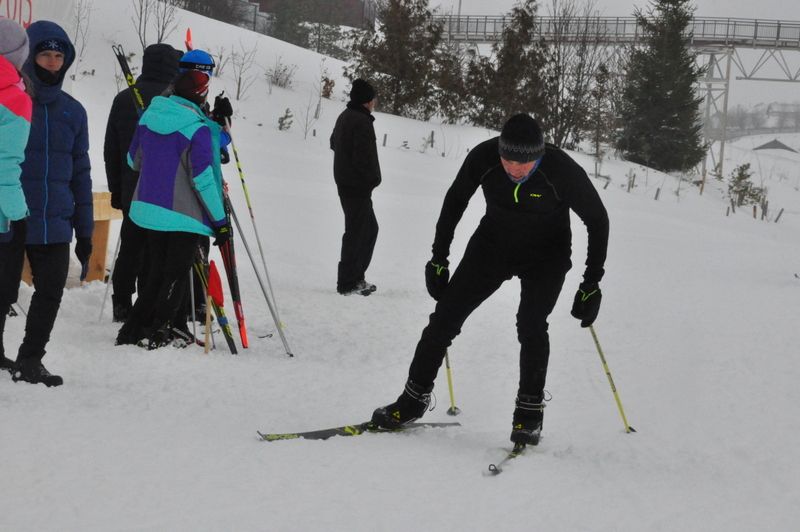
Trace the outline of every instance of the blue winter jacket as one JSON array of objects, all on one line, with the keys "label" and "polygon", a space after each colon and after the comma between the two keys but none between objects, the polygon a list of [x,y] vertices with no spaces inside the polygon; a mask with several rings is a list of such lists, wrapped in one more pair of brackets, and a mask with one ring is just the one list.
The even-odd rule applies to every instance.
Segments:
[{"label": "blue winter jacket", "polygon": [[[75,50],[64,30],[56,24],[48,21],[37,21],[27,28],[31,54],[22,69],[34,83],[33,113],[29,138],[22,167],[21,181],[30,213],[27,219],[27,244],[71,243],[73,232],[78,237],[91,237],[93,229],[93,205],[90,166],[87,115],[82,105],[61,89],[64,77],[75,58]],[[49,39],[58,39],[68,44],[64,64],[55,85],[46,85],[36,76],[34,55],[37,44]]]}]

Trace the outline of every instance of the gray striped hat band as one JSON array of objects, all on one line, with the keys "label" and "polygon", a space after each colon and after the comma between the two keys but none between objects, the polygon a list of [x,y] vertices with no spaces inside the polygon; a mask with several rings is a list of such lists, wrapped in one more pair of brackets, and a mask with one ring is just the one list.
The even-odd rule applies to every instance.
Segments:
[{"label": "gray striped hat band", "polygon": [[536,160],[543,156],[545,149],[545,145],[543,141],[533,144],[517,144],[506,141],[501,135],[499,141],[499,154],[505,159],[520,162],[528,162]]}]

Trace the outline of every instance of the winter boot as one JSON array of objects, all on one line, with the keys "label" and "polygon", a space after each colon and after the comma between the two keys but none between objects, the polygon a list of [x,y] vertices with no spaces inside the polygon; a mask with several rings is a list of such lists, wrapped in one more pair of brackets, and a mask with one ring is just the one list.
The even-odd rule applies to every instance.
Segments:
[{"label": "winter boot", "polygon": [[120,329],[116,338],[115,345],[136,345],[141,339],[147,337],[142,327],[128,319]]},{"label": "winter boot", "polygon": [[11,360],[7,358],[2,354],[0,354],[0,370],[5,370],[12,374],[15,366],[15,363]]},{"label": "winter boot", "polygon": [[514,412],[512,429],[510,440],[515,443],[538,445],[541,433],[543,418],[543,410],[546,406],[543,401],[543,395],[532,395],[518,394],[516,401],[516,407]]},{"label": "winter boot", "polygon": [[389,429],[397,429],[421,417],[429,407],[431,400],[432,385],[426,388],[418,385],[408,380],[405,386],[403,393],[398,397],[397,401],[393,403],[375,410],[372,417],[372,423],[382,428]]},{"label": "winter boot", "polygon": [[346,296],[353,295],[357,295],[368,296],[377,290],[376,285],[369,283],[364,280],[356,282],[356,285],[349,289],[344,290],[340,290],[339,293]]},{"label": "winter boot", "polygon": [[12,373],[13,382],[22,381],[34,384],[38,383],[42,383],[49,387],[63,385],[63,380],[61,376],[51,374],[43,365],[40,359],[19,358]]},{"label": "winter boot", "polygon": [[125,296],[112,295],[113,311],[113,322],[118,323],[124,323],[126,320],[132,308],[131,300],[131,296],[123,297]]},{"label": "winter boot", "polygon": [[154,350],[169,345],[171,345],[174,338],[174,334],[169,324],[167,324],[155,330],[148,338],[146,346],[148,350]]}]

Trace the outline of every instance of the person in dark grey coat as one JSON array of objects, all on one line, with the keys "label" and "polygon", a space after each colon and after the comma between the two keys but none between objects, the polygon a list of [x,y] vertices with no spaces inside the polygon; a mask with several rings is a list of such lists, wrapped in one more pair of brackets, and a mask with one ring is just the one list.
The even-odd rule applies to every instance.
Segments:
[{"label": "person in dark grey coat", "polygon": [[[120,233],[121,242],[113,273],[113,318],[115,322],[124,322],[132,306],[132,294],[137,291],[137,279],[141,293],[142,280],[147,276],[143,270],[146,238],[146,232],[131,221],[129,215],[131,200],[140,174],[131,169],[127,162],[127,152],[138,123],[139,117],[130,88],[126,88],[114,98],[108,120],[105,137],[104,156],[106,174],[113,207],[123,211],[123,221]],[[143,56],[142,72],[135,84],[146,108],[154,97],[163,94],[177,74],[181,53],[168,44],[160,43],[147,46]]]},{"label": "person in dark grey coat", "polygon": [[367,296],[376,290],[376,286],[365,281],[365,273],[371,261],[378,233],[378,225],[374,212],[371,196],[372,192],[381,182],[381,173],[378,158],[372,112],[377,102],[374,89],[369,83],[357,78],[353,83],[347,108],[338,116],[330,141],[330,146],[334,153],[334,176],[345,219],[345,229],[342,239],[341,257],[338,267],[337,292],[344,295],[358,294]]}]

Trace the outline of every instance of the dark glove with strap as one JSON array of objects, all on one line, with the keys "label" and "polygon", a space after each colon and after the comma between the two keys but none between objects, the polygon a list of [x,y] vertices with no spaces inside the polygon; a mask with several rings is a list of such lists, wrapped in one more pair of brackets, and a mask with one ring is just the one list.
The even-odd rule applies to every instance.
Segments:
[{"label": "dark glove with strap", "polygon": [[571,311],[571,315],[577,319],[581,320],[581,327],[588,327],[593,324],[598,314],[602,297],[602,294],[600,289],[598,283],[588,283],[584,282],[579,285],[579,289],[577,290]]},{"label": "dark glove with strap", "polygon": [[437,301],[441,298],[445,291],[449,281],[448,261],[446,259],[442,260],[438,260],[434,258],[425,265],[425,273],[426,287],[429,294],[433,299]]},{"label": "dark glove with strap", "polygon": [[214,121],[224,127],[228,125],[229,121],[232,116],[233,112],[232,106],[229,99],[221,94],[215,97],[214,108],[211,114]]},{"label": "dark glove with strap", "polygon": [[230,222],[226,221],[224,224],[214,228],[214,232],[215,238],[213,245],[218,247],[222,246],[229,241],[232,235],[232,228]]},{"label": "dark glove with strap", "polygon": [[88,272],[89,259],[92,253],[92,239],[88,237],[78,237],[75,248],[75,254],[81,265],[81,272],[80,279],[81,281],[85,279]]}]

